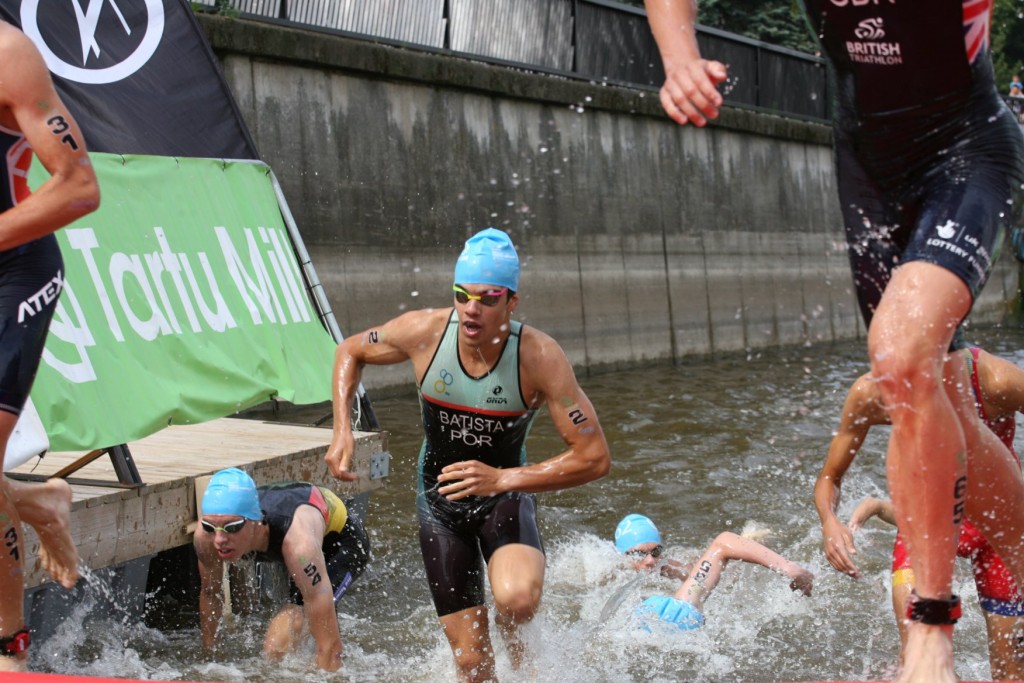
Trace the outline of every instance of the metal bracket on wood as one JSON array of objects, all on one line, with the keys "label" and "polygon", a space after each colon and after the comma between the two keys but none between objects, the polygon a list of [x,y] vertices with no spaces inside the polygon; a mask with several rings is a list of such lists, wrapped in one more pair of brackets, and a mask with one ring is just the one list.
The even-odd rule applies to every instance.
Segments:
[{"label": "metal bracket on wood", "polygon": [[370,459],[369,478],[372,480],[384,478],[389,475],[389,466],[391,455],[388,451],[384,451],[372,454]]},{"label": "metal bracket on wood", "polygon": [[[18,472],[5,474],[16,479],[30,481],[42,481],[52,478],[63,478],[70,484],[89,486],[120,488],[137,488],[144,485],[127,445],[122,444],[102,449],[97,449],[87,453],[53,474],[47,475],[40,475]],[[102,480],[73,477],[69,476],[105,454],[109,456],[118,478],[117,482]]]}]

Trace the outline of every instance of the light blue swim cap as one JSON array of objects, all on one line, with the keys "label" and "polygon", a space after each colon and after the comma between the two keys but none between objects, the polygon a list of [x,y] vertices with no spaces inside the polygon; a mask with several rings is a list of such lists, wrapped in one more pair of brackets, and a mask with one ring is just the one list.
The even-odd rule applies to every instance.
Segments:
[{"label": "light blue swim cap", "polygon": [[261,521],[263,516],[255,483],[250,476],[239,468],[234,467],[218,471],[213,475],[202,498],[201,507],[201,515],[236,515],[255,521]]},{"label": "light blue swim cap", "polygon": [[661,539],[659,531],[650,519],[645,516],[637,514],[630,514],[622,519],[615,530],[615,542],[616,548],[620,553],[624,553],[635,546],[648,543],[661,544]]},{"label": "light blue swim cap", "polygon": [[465,246],[456,263],[454,274],[454,284],[482,284],[508,288],[518,292],[520,266],[516,250],[510,238],[505,232],[491,228],[487,228],[477,233],[466,241]]},{"label": "light blue swim cap", "polygon": [[[701,628],[704,624],[704,615],[694,605],[670,596],[657,595],[647,598],[637,610],[637,614],[642,617],[653,616],[664,622],[675,624],[682,632]],[[641,625],[646,630],[651,630],[645,625]]]}]

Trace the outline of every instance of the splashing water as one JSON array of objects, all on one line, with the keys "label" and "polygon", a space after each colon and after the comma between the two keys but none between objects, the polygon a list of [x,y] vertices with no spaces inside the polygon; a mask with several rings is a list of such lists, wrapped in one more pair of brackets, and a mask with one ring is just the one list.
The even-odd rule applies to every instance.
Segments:
[{"label": "splashing water", "polygon": [[[585,486],[539,495],[539,519],[548,557],[541,612],[523,631],[533,657],[526,672],[514,672],[490,614],[499,679],[565,683],[684,680],[696,683],[759,680],[885,679],[894,673],[900,647],[889,600],[892,528],[873,521],[855,535],[863,578],[857,582],[832,570],[825,559],[811,493],[849,384],[867,368],[863,341],[739,355],[597,375],[580,381],[599,415],[612,450],[613,468],[609,476]],[[337,606],[344,648],[343,670],[331,675],[313,670],[312,640],[276,665],[261,657],[262,639],[274,605],[224,620],[221,651],[212,656],[202,653],[195,603],[161,605],[162,618],[141,623],[119,608],[127,599],[95,573],[86,571],[81,587],[87,598],[73,608],[53,637],[32,646],[32,670],[159,680],[263,681],[269,683],[356,681],[434,681],[455,679],[451,653],[439,626],[424,577],[415,517],[415,470],[422,433],[416,399],[411,396],[374,401],[376,415],[389,431],[393,459],[388,487],[371,495],[367,523],[374,560]],[[705,606],[706,626],[696,632],[638,631],[634,610],[647,595],[672,593],[679,584],[655,575],[634,573],[614,548],[610,537],[619,519],[632,511],[651,516],[661,529],[667,557],[689,563],[721,531],[758,527],[774,531],[761,542],[815,573],[814,593],[808,598],[789,590],[788,579],[759,567],[732,562]],[[957,672],[964,680],[989,677],[985,630],[968,565],[959,561],[955,581],[964,603],[964,617],[956,628]],[[862,496],[886,496],[884,453],[887,430],[875,429],[845,479],[839,517],[846,519]],[[970,337],[997,354],[1024,363],[1024,333],[1015,330],[971,331]],[[561,452],[562,440],[546,416],[539,416],[527,445],[531,463]],[[309,414],[322,417],[324,406],[315,406]]]}]

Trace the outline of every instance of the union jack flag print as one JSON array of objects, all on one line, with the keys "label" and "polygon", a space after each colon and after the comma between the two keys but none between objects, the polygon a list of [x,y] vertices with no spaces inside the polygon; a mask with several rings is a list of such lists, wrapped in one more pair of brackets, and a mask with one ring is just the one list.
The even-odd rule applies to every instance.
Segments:
[{"label": "union jack flag print", "polygon": [[987,50],[989,45],[989,35],[990,19],[993,0],[964,0],[963,5],[963,12],[964,34],[966,53],[969,63],[973,63],[980,53]]}]

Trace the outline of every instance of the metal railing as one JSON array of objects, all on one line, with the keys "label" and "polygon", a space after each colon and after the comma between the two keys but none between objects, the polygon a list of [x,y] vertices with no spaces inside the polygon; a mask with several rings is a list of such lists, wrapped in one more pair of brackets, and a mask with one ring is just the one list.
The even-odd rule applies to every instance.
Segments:
[{"label": "metal railing", "polygon": [[[565,76],[628,86],[658,87],[665,80],[660,58],[643,9],[610,0],[198,0],[197,5],[236,10],[246,17],[290,24],[357,37],[366,36],[403,46],[472,56],[481,60]],[[819,122],[828,119],[830,113],[827,94],[827,71],[821,58],[699,25],[698,38],[703,53],[729,65],[730,77],[724,91],[726,103]]]}]

